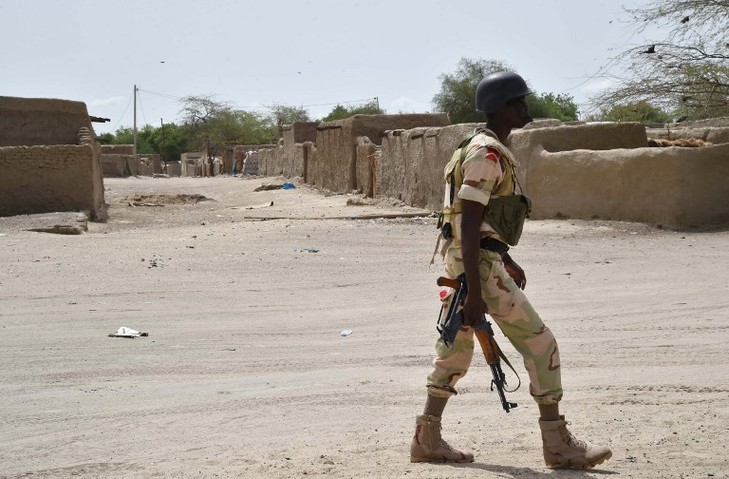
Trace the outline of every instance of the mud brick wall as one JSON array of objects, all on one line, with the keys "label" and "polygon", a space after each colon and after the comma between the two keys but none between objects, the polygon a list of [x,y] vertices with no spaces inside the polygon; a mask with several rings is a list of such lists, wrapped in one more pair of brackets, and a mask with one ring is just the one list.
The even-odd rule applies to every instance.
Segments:
[{"label": "mud brick wall", "polygon": [[0,147],[0,194],[0,216],[4,216],[61,211],[88,211],[91,220],[104,219],[103,185],[101,177],[98,146],[92,144],[78,145],[24,146]]}]

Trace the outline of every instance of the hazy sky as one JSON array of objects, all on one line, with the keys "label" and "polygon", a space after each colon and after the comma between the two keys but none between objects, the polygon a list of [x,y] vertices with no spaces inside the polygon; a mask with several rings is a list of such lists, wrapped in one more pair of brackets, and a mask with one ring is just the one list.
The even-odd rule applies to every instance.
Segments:
[{"label": "hazy sky", "polygon": [[297,0],[236,1],[173,0],[0,0],[0,95],[67,99],[85,102],[91,115],[112,119],[108,124],[94,124],[98,134],[133,124],[133,85],[140,87],[137,124],[179,121],[180,96],[209,94],[240,109],[261,110],[274,103],[306,107],[314,119],[326,115],[335,104],[376,98],[387,113],[431,111],[433,95],[439,91],[441,73],[453,72],[460,57],[502,60],[515,68],[537,92],[569,93],[580,105],[607,84],[606,79],[591,78],[617,51],[637,42],[622,7],[645,4],[648,0],[515,0],[498,2],[485,0],[439,1],[435,0]]}]

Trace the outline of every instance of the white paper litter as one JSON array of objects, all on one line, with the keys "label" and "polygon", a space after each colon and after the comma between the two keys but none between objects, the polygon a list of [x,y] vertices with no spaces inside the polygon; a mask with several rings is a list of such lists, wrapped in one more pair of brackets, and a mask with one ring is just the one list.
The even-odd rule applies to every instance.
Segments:
[{"label": "white paper litter", "polygon": [[141,336],[141,332],[135,330],[127,327],[121,326],[117,331],[115,335],[115,336],[120,337],[128,337],[132,338],[139,337]]}]

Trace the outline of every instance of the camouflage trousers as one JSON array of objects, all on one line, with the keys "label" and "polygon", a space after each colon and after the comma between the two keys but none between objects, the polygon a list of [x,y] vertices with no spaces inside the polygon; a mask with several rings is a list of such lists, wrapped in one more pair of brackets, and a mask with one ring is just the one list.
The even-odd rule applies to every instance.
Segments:
[{"label": "camouflage trousers", "polygon": [[[517,351],[521,354],[529,376],[530,392],[536,403],[546,405],[555,404],[560,401],[562,394],[559,353],[554,336],[544,324],[522,291],[508,274],[499,255],[491,251],[481,250],[480,264],[481,292],[488,309],[489,314]],[[433,369],[427,379],[428,394],[446,398],[458,393],[455,388],[457,381],[467,373],[474,354],[474,328],[464,327],[458,333],[455,339],[453,349],[449,350],[439,338],[436,344],[436,357],[433,361]],[[463,264],[460,254],[460,248],[451,248],[446,255],[446,274],[450,277],[454,278],[463,273]],[[445,320],[445,314],[450,296],[445,301],[441,321]]]}]

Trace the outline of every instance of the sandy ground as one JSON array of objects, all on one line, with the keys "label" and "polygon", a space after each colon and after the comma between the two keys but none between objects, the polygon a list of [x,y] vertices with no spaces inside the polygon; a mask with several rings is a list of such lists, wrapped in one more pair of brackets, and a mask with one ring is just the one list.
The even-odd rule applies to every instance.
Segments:
[{"label": "sandy ground", "polygon": [[[729,231],[677,232],[636,224],[615,222],[531,221],[513,255],[527,272],[529,298],[559,339],[566,395],[562,407],[577,436],[613,448],[613,458],[594,471],[552,471],[542,465],[536,408],[525,387],[508,396],[520,406],[506,415],[488,386],[491,375],[479,356],[446,411],[443,433],[452,444],[473,450],[477,462],[458,466],[409,464],[408,446],[425,397],[424,384],[434,349],[440,265],[428,267],[436,233],[433,217],[376,219],[372,216],[413,212],[397,204],[347,205],[348,195],[325,195],[308,187],[255,192],[253,188],[280,178],[114,179],[105,181],[110,220],[75,236],[24,231],[29,217],[0,218],[0,478],[146,478],[150,477],[333,478],[589,478],[729,478],[728,446],[729,414],[729,272]],[[149,333],[147,338],[124,339],[108,337],[122,325]],[[172,205],[167,195],[200,194],[213,200]],[[500,337],[506,354],[519,364],[515,351]],[[254,220],[253,216],[290,219]]]}]

